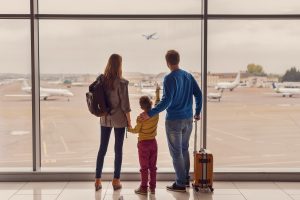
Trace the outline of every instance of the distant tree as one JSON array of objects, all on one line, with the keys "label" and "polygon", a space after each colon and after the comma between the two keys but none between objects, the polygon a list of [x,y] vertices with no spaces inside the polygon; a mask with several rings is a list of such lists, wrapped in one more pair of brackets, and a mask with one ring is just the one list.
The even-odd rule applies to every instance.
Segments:
[{"label": "distant tree", "polygon": [[249,64],[247,66],[247,72],[252,75],[259,76],[264,76],[266,75],[264,71],[262,66],[261,65],[257,65],[253,63]]},{"label": "distant tree", "polygon": [[283,76],[281,80],[284,82],[300,82],[300,71],[296,69],[298,68],[294,67],[290,68],[292,69],[287,70],[285,74]]}]

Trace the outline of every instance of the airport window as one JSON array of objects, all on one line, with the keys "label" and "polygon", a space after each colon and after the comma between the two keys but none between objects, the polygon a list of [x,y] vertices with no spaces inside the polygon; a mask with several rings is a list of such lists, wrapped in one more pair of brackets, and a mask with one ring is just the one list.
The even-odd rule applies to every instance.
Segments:
[{"label": "airport window", "polygon": [[46,0],[40,0],[39,7],[40,13],[51,14],[49,13],[62,14],[125,14],[201,14],[201,0],[180,0],[176,1],[170,0],[165,0],[163,1],[157,0],[148,1],[132,0],[119,1],[103,0]]},{"label": "airport window", "polygon": [[30,44],[29,21],[25,20],[10,20],[0,19],[0,138],[0,171],[9,171],[13,170],[20,171],[28,171],[32,170],[32,122],[31,118],[32,114],[31,103],[31,94],[26,91],[31,80],[30,69]]},{"label": "airport window", "polygon": [[[192,72],[199,83],[201,74],[201,20],[132,20],[128,21],[120,20],[95,20],[89,21],[67,20],[40,20],[40,58],[41,88],[59,88],[71,92],[75,96],[70,96],[66,93],[65,97],[50,96],[46,99],[41,100],[42,167],[49,168],[49,167],[94,168],[100,141],[100,130],[99,119],[90,114],[86,106],[85,95],[88,85],[95,80],[98,74],[103,73],[109,57],[113,52],[121,55],[123,59],[123,77],[129,80],[129,93],[131,108],[132,122],[135,126],[137,115],[142,112],[139,105],[139,97],[143,95],[150,95],[154,101],[156,83],[162,86],[163,77],[169,71],[165,62],[165,54],[168,49],[173,48],[178,50],[181,54],[181,63],[186,70]],[[169,153],[165,134],[164,119],[165,113],[160,113],[161,119],[159,123],[158,133],[159,157],[158,162],[159,170],[172,168],[172,163]],[[137,142],[137,136],[129,133],[124,142],[123,165],[124,171],[138,167]],[[111,137],[104,166],[108,170],[114,167],[114,137]],[[152,39],[147,39],[144,35],[156,33]]]},{"label": "airport window", "polygon": [[[299,151],[298,138],[300,116],[299,97],[299,67],[297,61],[300,43],[299,33],[300,5],[297,0],[266,0],[262,2],[258,0],[184,0],[148,1],[128,0],[120,2],[88,0],[84,1],[64,0],[12,0],[8,1],[0,0],[0,145],[0,171],[19,171],[30,170],[39,171],[39,160],[43,169],[63,170],[73,168],[94,171],[99,142],[99,120],[88,112],[85,97],[88,85],[103,71],[109,56],[113,53],[119,53],[123,58],[123,76],[129,80],[129,88],[133,125],[140,110],[137,99],[144,94],[154,97],[155,84],[161,84],[164,75],[168,72],[164,56],[168,49],[177,49],[181,55],[181,66],[195,76],[198,83],[207,89],[207,115],[203,116],[204,126],[200,128],[205,134],[207,146],[215,156],[215,170],[244,171],[257,169],[263,171],[280,170],[287,171],[300,165],[296,159]],[[162,113],[157,137],[159,142],[158,167],[162,172],[173,170],[171,159],[166,142],[164,126],[164,113]],[[129,133],[124,143],[123,171],[137,170],[138,166],[136,143],[138,138]],[[40,85],[40,101],[32,108],[31,92],[32,72],[36,73],[36,90]],[[113,152],[114,138],[111,137],[104,166],[106,171],[112,171],[114,156]],[[39,12],[35,11],[29,15],[31,3],[39,3]],[[207,12],[203,12],[202,2],[209,3]],[[41,140],[41,145],[33,143],[34,139]],[[32,122],[41,125],[32,127]],[[193,136],[190,143],[193,148]],[[41,137],[33,137],[34,133]]]},{"label": "airport window", "polygon": [[[300,43],[299,30],[299,21],[267,21],[263,20],[253,21],[238,20],[220,21],[209,21],[208,72],[208,145],[215,155],[216,167],[223,168],[266,168],[294,168],[300,166],[297,160],[299,149],[300,108],[299,99],[299,82],[293,79],[297,70],[291,71],[294,66],[299,70],[298,61],[298,55]],[[212,98],[216,93],[221,95],[221,101]],[[290,76],[284,76],[289,70],[293,74]],[[286,80],[281,84],[277,83],[285,78]]]},{"label": "airport window", "polygon": [[28,0],[0,0],[0,14],[26,14],[30,12],[30,1]]},{"label": "airport window", "polygon": [[208,10],[209,8],[209,14],[265,14],[263,15],[270,14],[298,14],[300,10],[299,0],[263,0],[265,1],[257,0],[209,0],[209,4]]}]

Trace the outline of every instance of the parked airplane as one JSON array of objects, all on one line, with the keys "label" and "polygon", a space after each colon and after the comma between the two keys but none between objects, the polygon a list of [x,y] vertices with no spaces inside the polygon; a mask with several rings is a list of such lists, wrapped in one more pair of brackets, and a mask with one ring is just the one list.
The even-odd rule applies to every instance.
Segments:
[{"label": "parked airplane", "polygon": [[3,85],[7,85],[12,83],[16,81],[23,80],[25,79],[17,78],[19,79],[8,79],[0,80],[0,86]]},{"label": "parked airplane", "polygon": [[217,83],[217,86],[216,84],[215,89],[219,90],[221,89],[225,90],[223,89],[230,89],[228,90],[233,91],[235,87],[236,89],[237,85],[238,87],[240,83],[240,73],[239,71],[234,81],[232,82],[223,82]]},{"label": "parked airplane", "polygon": [[145,35],[143,33],[142,37],[143,36],[148,40],[152,39],[157,40],[158,38],[159,37],[155,38],[152,36],[154,36],[158,33],[151,33],[153,34]]},{"label": "parked airplane", "polygon": [[82,87],[90,85],[90,83],[86,82],[73,82],[72,81],[71,86]]},{"label": "parked airplane", "polygon": [[64,85],[70,88],[71,86],[80,87],[87,86],[91,83],[85,82],[76,82],[66,79],[60,79],[62,80],[53,81],[49,81],[48,84],[60,85]]},{"label": "parked airplane", "polygon": [[300,88],[280,88],[275,85],[275,83],[272,83],[272,86],[275,92],[279,93],[284,97],[288,96],[291,97],[294,95],[300,95]]},{"label": "parked airplane", "polygon": [[[69,102],[69,97],[71,97],[75,95],[70,91],[66,89],[46,88],[44,88],[40,87],[40,98],[44,100],[47,100],[49,97],[56,96],[56,97],[59,96],[67,97]],[[5,96],[14,97],[31,97],[31,93],[32,89],[25,80],[21,89],[21,90],[29,94],[18,94],[14,95],[14,94],[9,95],[5,95]]]},{"label": "parked airplane", "polygon": [[283,87],[288,88],[300,88],[300,82],[284,82],[279,85],[278,83],[277,86],[278,86],[282,85]]},{"label": "parked airplane", "polygon": [[222,88],[221,92],[217,93],[208,93],[207,95],[207,99],[210,100],[218,100],[220,103],[220,101],[222,97],[223,90]]}]

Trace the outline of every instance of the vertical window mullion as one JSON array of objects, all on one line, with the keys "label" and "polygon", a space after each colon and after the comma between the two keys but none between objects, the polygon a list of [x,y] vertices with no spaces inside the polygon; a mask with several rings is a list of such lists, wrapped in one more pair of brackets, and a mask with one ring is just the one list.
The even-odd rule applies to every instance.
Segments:
[{"label": "vertical window mullion", "polygon": [[39,33],[38,26],[38,20],[36,16],[38,13],[38,0],[30,0],[30,13],[31,43],[31,80],[32,102],[32,135],[33,167],[33,171],[40,171],[41,165],[41,143],[40,122],[40,97],[39,64],[39,40],[38,31]]},{"label": "vertical window mullion", "polygon": [[208,49],[207,50],[208,26],[207,22],[208,18],[208,0],[203,0],[203,22],[202,20],[203,26],[202,32],[203,34],[202,39],[203,43],[201,44],[202,46],[202,58],[201,81],[203,97],[203,103],[202,114],[201,127],[202,137],[200,137],[201,143],[201,147],[206,148],[207,146],[207,57],[208,57],[207,53]]}]

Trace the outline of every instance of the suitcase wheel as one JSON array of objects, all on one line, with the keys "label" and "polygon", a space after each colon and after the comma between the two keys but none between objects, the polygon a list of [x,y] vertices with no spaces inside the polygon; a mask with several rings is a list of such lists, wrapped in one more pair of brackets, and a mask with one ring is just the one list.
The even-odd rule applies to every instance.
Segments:
[{"label": "suitcase wheel", "polygon": [[210,186],[209,188],[211,192],[214,192],[214,188],[213,188]]},{"label": "suitcase wheel", "polygon": [[198,192],[200,191],[198,186],[196,185],[194,185],[194,182],[192,185],[195,191]]}]

